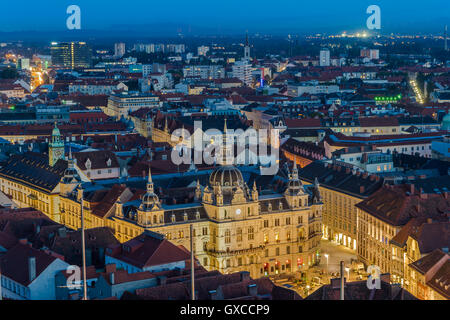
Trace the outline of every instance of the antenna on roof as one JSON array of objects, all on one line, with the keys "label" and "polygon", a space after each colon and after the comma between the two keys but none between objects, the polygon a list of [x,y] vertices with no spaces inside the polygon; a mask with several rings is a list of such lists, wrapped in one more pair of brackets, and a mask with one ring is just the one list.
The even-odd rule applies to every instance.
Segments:
[{"label": "antenna on roof", "polygon": [[84,191],[85,190],[81,189],[81,228],[82,248],[82,257],[83,277],[83,300],[88,300],[87,294],[86,273],[86,259],[85,240],[85,235],[84,216],[84,212],[83,207],[84,209],[83,199],[83,195]]},{"label": "antenna on roof", "polygon": [[190,227],[190,241],[191,261],[191,300],[195,301],[195,281],[194,262],[194,255],[193,236],[193,225],[191,222]]}]

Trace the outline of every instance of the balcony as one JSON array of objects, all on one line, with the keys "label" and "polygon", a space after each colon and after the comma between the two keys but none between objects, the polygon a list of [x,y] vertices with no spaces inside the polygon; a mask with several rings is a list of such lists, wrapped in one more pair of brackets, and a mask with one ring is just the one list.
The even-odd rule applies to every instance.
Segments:
[{"label": "balcony", "polygon": [[231,256],[236,255],[246,254],[253,253],[257,253],[263,250],[265,246],[257,246],[259,247],[243,249],[235,250],[220,250],[220,251],[213,249],[208,249],[208,247],[205,251],[206,253],[215,257]]}]

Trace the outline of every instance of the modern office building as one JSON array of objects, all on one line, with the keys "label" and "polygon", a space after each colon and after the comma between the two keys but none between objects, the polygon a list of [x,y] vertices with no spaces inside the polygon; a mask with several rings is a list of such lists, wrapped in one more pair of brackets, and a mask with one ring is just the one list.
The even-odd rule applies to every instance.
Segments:
[{"label": "modern office building", "polygon": [[91,66],[92,54],[91,50],[88,45],[84,42],[53,42],[51,45],[52,65],[56,66],[74,69],[79,68],[87,68]]},{"label": "modern office building", "polygon": [[322,66],[330,66],[330,51],[328,49],[324,49],[320,51],[320,58],[319,65]]},{"label": "modern office building", "polygon": [[120,58],[124,56],[126,51],[126,48],[125,43],[115,43],[114,48],[114,55],[116,58]]}]

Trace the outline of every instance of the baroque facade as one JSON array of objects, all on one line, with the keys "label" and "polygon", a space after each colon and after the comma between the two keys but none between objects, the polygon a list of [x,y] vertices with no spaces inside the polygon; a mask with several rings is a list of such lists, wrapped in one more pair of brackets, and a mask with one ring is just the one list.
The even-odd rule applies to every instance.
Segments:
[{"label": "baroque facade", "polygon": [[[53,206],[42,211],[72,229],[81,228],[81,211],[83,211],[86,228],[102,227],[106,226],[112,229],[119,241],[125,242],[148,230],[160,233],[175,244],[190,248],[190,227],[192,223],[194,232],[193,236],[194,252],[199,262],[209,270],[218,270],[223,273],[229,273],[247,270],[254,277],[306,270],[311,266],[318,262],[322,223],[322,201],[318,183],[305,187],[299,179],[297,165],[294,166],[284,193],[259,194],[256,183],[251,188],[247,185],[240,170],[228,162],[229,151],[225,146],[221,151],[221,164],[210,174],[208,182],[203,186],[197,181],[195,192],[195,202],[171,205],[162,204],[156,193],[150,170],[145,194],[137,198],[125,185],[114,185],[102,199],[98,199],[98,193],[91,191],[96,185],[80,177],[75,162],[70,154],[67,160],[59,159],[55,168],[47,166],[46,171],[55,171],[54,178],[60,177],[52,186]],[[13,179],[5,170],[2,177],[2,184],[9,184]],[[25,201],[19,205],[36,207],[34,201]],[[11,189],[1,187],[8,195]],[[99,204],[104,204],[104,210],[99,210]]]}]

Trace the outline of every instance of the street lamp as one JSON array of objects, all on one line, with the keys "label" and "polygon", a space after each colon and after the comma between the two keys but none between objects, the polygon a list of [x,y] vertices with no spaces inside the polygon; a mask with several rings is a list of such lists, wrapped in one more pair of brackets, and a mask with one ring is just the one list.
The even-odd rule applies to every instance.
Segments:
[{"label": "street lamp", "polygon": [[328,277],[328,261],[329,255],[325,253],[324,256],[325,257],[327,261],[327,265],[326,269],[327,275]]}]

